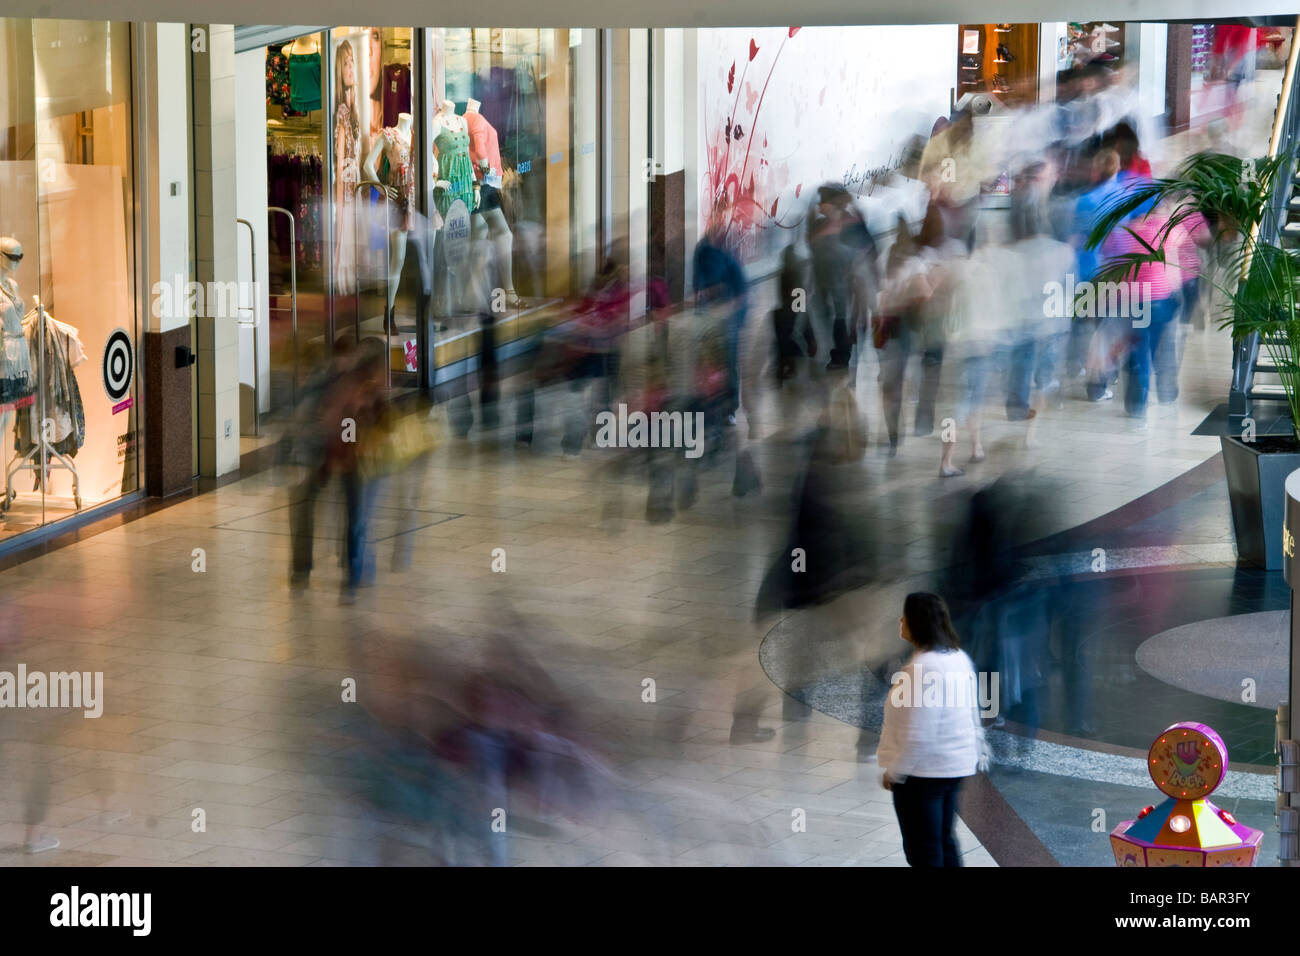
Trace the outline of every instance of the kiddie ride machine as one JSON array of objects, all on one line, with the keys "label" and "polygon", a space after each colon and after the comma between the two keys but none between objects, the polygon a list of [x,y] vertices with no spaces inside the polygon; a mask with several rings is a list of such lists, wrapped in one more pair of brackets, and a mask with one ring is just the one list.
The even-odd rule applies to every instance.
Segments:
[{"label": "kiddie ride machine", "polygon": [[1232,814],[1215,806],[1207,798],[1221,783],[1228,767],[1228,754],[1222,738],[1211,728],[1201,723],[1185,722],[1172,725],[1152,744],[1148,756],[1148,770],[1157,787],[1168,797],[1161,805],[1145,807],[1135,820],[1123,821],[1109,834],[1117,866],[1125,867],[1249,867],[1256,863],[1263,833],[1237,822]]}]

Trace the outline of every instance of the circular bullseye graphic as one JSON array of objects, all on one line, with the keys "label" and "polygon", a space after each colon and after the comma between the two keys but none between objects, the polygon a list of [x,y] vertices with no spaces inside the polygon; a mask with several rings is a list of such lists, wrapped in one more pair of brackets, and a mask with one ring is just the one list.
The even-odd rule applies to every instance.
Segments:
[{"label": "circular bullseye graphic", "polygon": [[104,349],[102,363],[103,383],[107,394],[111,401],[119,402],[129,393],[133,377],[134,365],[134,353],[130,337],[125,329],[117,328],[109,336]]},{"label": "circular bullseye graphic", "polygon": [[1148,763],[1149,772],[1157,787],[1168,796],[1178,799],[1195,800],[1207,797],[1222,782],[1227,766],[1226,746],[1218,734],[1203,724],[1187,722],[1173,725],[1163,732],[1150,748]]}]

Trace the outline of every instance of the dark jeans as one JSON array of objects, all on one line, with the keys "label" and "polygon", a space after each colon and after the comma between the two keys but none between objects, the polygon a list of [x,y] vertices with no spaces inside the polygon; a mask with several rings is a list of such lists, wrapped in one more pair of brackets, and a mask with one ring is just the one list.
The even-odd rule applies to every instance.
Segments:
[{"label": "dark jeans", "polygon": [[926,778],[911,776],[902,783],[895,783],[892,790],[893,801],[902,836],[904,852],[910,867],[957,867],[962,865],[961,856],[953,831],[959,789],[963,778]]},{"label": "dark jeans", "polygon": [[[345,524],[347,581],[349,586],[356,587],[371,580],[374,573],[374,562],[367,546],[367,528],[378,489],[376,482],[363,482],[354,470],[343,473],[342,478],[345,501]],[[295,576],[305,576],[313,569],[314,517],[317,501],[327,481],[327,476],[320,472],[313,472],[295,491],[290,511],[293,561],[292,565]]]},{"label": "dark jeans", "polygon": [[1146,327],[1132,329],[1132,342],[1128,365],[1129,374],[1125,397],[1126,412],[1137,417],[1145,412],[1153,374],[1153,366],[1159,401],[1166,403],[1172,402],[1178,397],[1177,314],[1180,301],[1175,297],[1154,300],[1150,304]]},{"label": "dark jeans", "polygon": [[296,576],[309,574],[313,567],[314,517],[317,500],[327,480],[325,473],[317,469],[312,471],[294,490],[290,507],[290,519],[292,550],[292,570]]}]

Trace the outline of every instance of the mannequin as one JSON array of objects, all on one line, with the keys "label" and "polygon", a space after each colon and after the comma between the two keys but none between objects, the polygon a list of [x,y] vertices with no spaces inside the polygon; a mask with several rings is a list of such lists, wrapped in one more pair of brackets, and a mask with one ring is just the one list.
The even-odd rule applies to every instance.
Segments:
[{"label": "mannequin", "polygon": [[386,156],[388,163],[388,178],[384,188],[387,195],[396,210],[395,221],[390,222],[388,299],[385,323],[389,335],[397,332],[394,311],[395,299],[405,259],[408,235],[414,227],[415,203],[415,177],[413,165],[411,132],[412,116],[408,113],[400,113],[396,127],[385,128],[367,155],[362,173],[369,181],[382,182],[377,171],[380,158]]},{"label": "mannequin", "polygon": [[288,58],[291,108],[299,112],[308,113],[322,108],[321,97],[321,60],[319,50],[319,42],[315,35],[305,35],[296,39],[288,50]]},{"label": "mannequin", "polygon": [[[497,132],[479,111],[480,102],[472,98],[467,101],[464,118],[469,132],[469,149],[479,191],[479,200],[473,219],[473,233],[476,246],[482,247],[484,235],[490,236],[508,308],[517,308],[522,304],[514,289],[512,271],[513,237],[501,205],[502,171]],[[479,257],[481,269],[486,269],[486,248]]]},{"label": "mannequin", "polygon": [[[468,127],[464,118],[456,114],[452,100],[443,100],[432,121],[432,140],[441,178],[435,183],[434,202],[437,212],[445,220],[453,204],[458,200],[465,204],[467,212],[473,214],[480,202],[479,186],[475,178],[470,156]],[[454,294],[449,284],[448,291],[457,301],[454,306],[462,311],[482,312],[482,304],[475,301],[478,297],[472,287],[472,272],[460,277],[459,287]]]},{"label": "mannequin", "polygon": [[[22,324],[25,310],[17,281],[17,273],[23,257],[22,244],[12,237],[1,237],[0,242],[0,435],[7,436],[17,410],[31,404],[35,400],[36,382],[28,346]],[[7,474],[8,456],[12,442],[6,438],[0,441],[6,447],[2,460]]]}]

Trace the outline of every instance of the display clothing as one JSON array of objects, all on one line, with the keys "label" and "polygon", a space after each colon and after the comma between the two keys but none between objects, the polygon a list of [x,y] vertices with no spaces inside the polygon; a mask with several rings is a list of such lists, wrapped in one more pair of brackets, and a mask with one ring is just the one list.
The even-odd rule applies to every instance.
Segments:
[{"label": "display clothing", "polygon": [[400,113],[411,113],[411,71],[406,65],[394,63],[384,66],[382,88],[383,120],[385,127],[395,127]]},{"label": "display clothing", "polygon": [[335,140],[342,139],[342,152],[337,173],[343,188],[343,198],[341,211],[343,231],[337,258],[336,284],[340,290],[346,293],[352,292],[356,284],[356,243],[354,235],[356,228],[356,206],[357,188],[361,180],[357,138],[351,135],[351,108],[346,102],[338,106],[335,128]]},{"label": "display clothing", "polygon": [[289,59],[280,47],[267,47],[266,70],[266,100],[268,105],[281,107],[282,116],[286,118],[306,115],[291,107]]},{"label": "display clothing", "polygon": [[[277,152],[273,146],[268,145],[268,192],[269,204],[291,210],[296,216],[296,255],[299,268],[319,268],[321,264],[321,210],[322,164],[320,156],[313,153],[306,155],[295,152]],[[289,255],[289,228],[281,216],[270,218],[269,232],[270,240],[278,255],[285,256]]]},{"label": "display clothing", "polygon": [[[475,176],[480,183],[500,189],[502,183],[502,168],[497,131],[479,112],[468,112],[464,115],[469,139],[469,150]],[[483,160],[487,160],[488,168],[484,171]]]},{"label": "display clothing", "polygon": [[21,297],[0,281],[0,366],[0,412],[33,404],[36,385],[28,344],[24,335]]},{"label": "display clothing", "polygon": [[480,202],[478,212],[483,213],[502,208],[501,194],[499,189],[485,183],[481,188],[480,195]]},{"label": "display clothing", "polygon": [[22,456],[35,447],[36,439],[41,433],[41,414],[52,423],[52,433],[48,436],[53,450],[72,458],[84,444],[86,432],[85,412],[74,369],[88,359],[76,328],[56,320],[47,312],[45,316],[43,354],[41,338],[42,325],[39,310],[33,309],[22,321],[26,346],[39,364],[43,355],[44,367],[38,370],[41,386],[44,390],[44,408],[34,402],[26,414],[18,416],[15,425],[14,448]]},{"label": "display clothing", "polygon": [[288,61],[290,107],[298,111],[307,112],[321,109],[321,59],[319,53],[301,54],[290,53]]},{"label": "display clothing", "polygon": [[408,232],[414,228],[415,194],[415,175],[411,157],[411,138],[395,127],[386,127],[383,131],[389,162],[387,173],[387,184],[397,190],[399,195],[394,201],[398,209],[398,223],[395,228]]},{"label": "display clothing", "polygon": [[446,180],[451,186],[435,192],[435,204],[440,215],[445,216],[453,202],[458,199],[464,202],[468,211],[474,212],[473,188],[475,179],[470,152],[470,139],[466,123],[461,122],[457,129],[444,122],[439,128],[434,141],[439,167],[439,179]]}]

